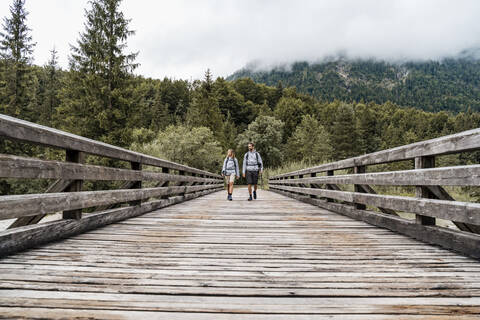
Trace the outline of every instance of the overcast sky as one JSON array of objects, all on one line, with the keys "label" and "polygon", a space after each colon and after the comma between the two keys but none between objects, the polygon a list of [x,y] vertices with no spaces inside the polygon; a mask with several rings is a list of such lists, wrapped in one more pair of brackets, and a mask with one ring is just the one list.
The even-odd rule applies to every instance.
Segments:
[{"label": "overcast sky", "polygon": [[[122,8],[127,18],[132,19],[130,26],[137,33],[128,40],[130,51],[140,51],[137,60],[141,65],[135,72],[144,76],[159,78],[167,77],[187,79],[201,78],[208,67],[215,76],[227,76],[254,60],[263,66],[277,65],[299,60],[315,61],[327,56],[343,53],[353,57],[374,57],[382,59],[434,59],[455,54],[464,49],[480,46],[480,1],[472,0],[299,0],[124,0]],[[30,12],[27,23],[31,27],[34,40],[37,44],[34,55],[36,64],[43,65],[48,59],[50,50],[55,46],[59,53],[61,66],[65,68],[68,64],[69,44],[75,44],[79,33],[83,31],[84,9],[89,7],[86,0],[26,0],[26,8]],[[0,0],[0,16],[7,17],[12,0]]]}]

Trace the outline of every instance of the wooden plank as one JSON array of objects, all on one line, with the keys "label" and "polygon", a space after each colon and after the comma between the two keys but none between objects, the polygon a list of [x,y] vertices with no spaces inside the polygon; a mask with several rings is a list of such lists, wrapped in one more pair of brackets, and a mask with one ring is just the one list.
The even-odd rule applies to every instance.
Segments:
[{"label": "wooden plank", "polygon": [[342,288],[330,287],[325,289],[309,288],[237,288],[201,286],[200,287],[178,286],[143,286],[139,287],[124,285],[101,285],[89,286],[77,283],[67,284],[47,282],[43,283],[33,282],[11,281],[1,281],[0,288],[11,290],[21,289],[28,290],[53,290],[102,293],[100,292],[114,293],[121,292],[130,294],[141,293],[145,294],[200,295],[218,295],[230,297],[241,296],[255,296],[262,297],[266,296],[277,297],[293,296],[306,297],[331,296],[332,297],[353,296],[360,297],[415,297],[420,296],[424,297],[449,296],[463,297],[480,296],[480,289],[456,288],[436,288],[432,289],[426,288],[408,288],[404,289],[392,288]]},{"label": "wooden plank", "polygon": [[[114,310],[182,311],[187,312],[208,312],[217,314],[224,313],[242,313],[244,318],[247,314],[256,313],[262,313],[279,315],[284,314],[323,314],[331,316],[333,314],[377,314],[384,315],[386,310],[390,310],[389,314],[400,315],[411,308],[411,314],[424,314],[428,310],[428,314],[452,314],[446,307],[466,308],[464,314],[474,315],[478,307],[478,298],[374,298],[336,298],[332,297],[304,298],[286,297],[282,299],[267,297],[262,298],[256,297],[216,297],[176,296],[160,295],[148,297],[144,295],[134,294],[88,293],[78,292],[64,293],[52,291],[40,292],[36,296],[34,290],[12,290],[13,294],[20,297],[14,305],[25,307],[37,307],[42,301],[52,309],[59,308],[63,309],[67,304],[69,308],[80,309],[87,307],[80,302],[88,303],[89,308],[94,310],[102,307]],[[0,304],[4,305],[9,302],[8,298],[2,297]]]},{"label": "wooden plank", "polygon": [[[406,170],[390,172],[382,172],[358,174],[349,174],[333,176],[324,176],[311,178],[295,179],[288,180],[288,184],[304,184],[308,183],[325,184],[352,184],[375,185],[416,186],[414,185],[433,186],[476,186],[480,185],[480,165],[470,165],[466,166],[462,166],[446,167],[417,170]],[[285,180],[270,179],[269,184],[287,184]]]},{"label": "wooden plank", "polygon": [[189,186],[181,187],[170,187],[148,188],[132,190],[86,191],[82,192],[42,194],[17,195],[0,197],[0,219],[18,218],[18,217],[56,212],[64,210],[72,210],[116,203],[120,203],[166,195],[182,194],[209,189],[216,189],[224,186],[220,184],[214,185]]},{"label": "wooden plank", "polygon": [[357,166],[361,166],[386,163],[405,160],[410,160],[416,157],[426,156],[441,155],[475,150],[480,149],[480,129],[474,129],[455,134],[433,139],[402,146],[352,158],[292,172],[275,176],[274,175],[273,179],[302,174],[308,174],[316,172],[324,172],[328,170],[335,170],[351,168]]},{"label": "wooden plank", "polygon": [[188,194],[183,197],[173,197],[169,199],[147,202],[137,206],[109,210],[88,215],[79,220],[65,220],[55,221],[39,225],[27,226],[0,232],[0,257],[29,248],[84,232],[93,229],[113,223],[133,217],[161,208],[192,199],[196,197],[217,191],[218,189],[212,188],[196,194]]},{"label": "wooden plank", "polygon": [[431,226],[419,225],[414,222],[390,215],[364,210],[358,210],[346,205],[326,202],[304,196],[300,196],[283,191],[275,187],[272,191],[278,192],[287,196],[342,214],[346,215],[355,219],[364,221],[373,225],[388,229],[428,243],[439,245],[445,248],[476,258],[480,258],[480,236],[465,232],[446,229],[436,226]]},{"label": "wooden plank", "polygon": [[63,149],[67,149],[79,151],[94,155],[132,162],[136,162],[147,165],[169,168],[193,173],[204,174],[210,177],[220,178],[220,175],[193,168],[157,158],[128,150],[101,142],[93,140],[69,133],[59,130],[43,126],[8,116],[0,114],[0,136],[11,139]]},{"label": "wooden plank", "polygon": [[[21,217],[15,220],[8,228],[9,229],[15,228],[23,226],[35,224],[41,221],[47,214],[40,214],[40,215]],[[73,180],[57,180],[48,187],[45,193],[56,193],[63,192],[69,187]]]},{"label": "wooden plank", "polygon": [[0,177],[7,178],[36,179],[55,179],[78,180],[94,180],[117,181],[162,181],[217,182],[222,180],[218,178],[207,178],[188,176],[182,176],[157,172],[147,171],[142,171],[114,168],[102,166],[89,165],[56,161],[51,161],[22,157],[11,155],[0,154]]},{"label": "wooden plank", "polygon": [[[373,194],[377,194],[377,193],[373,188],[368,185],[358,185],[360,189],[361,189],[366,193]],[[396,212],[396,211],[386,208],[378,207],[378,208],[381,212],[394,215],[398,215]]]},{"label": "wooden plank", "polygon": [[[254,320],[282,320],[294,318],[300,320],[343,320],[347,319],[356,320],[384,320],[388,319],[405,320],[450,320],[454,315],[456,320],[476,320],[479,318],[474,314],[461,314],[463,309],[468,312],[472,308],[464,307],[466,308],[452,306],[448,307],[417,307],[425,310],[420,314],[410,314],[392,313],[388,307],[377,307],[384,310],[383,314],[365,314],[360,313],[318,314],[293,313],[285,314],[251,313],[246,313],[239,308],[235,309],[238,313],[222,313],[220,307],[215,313],[209,312],[181,312],[175,311],[171,312],[159,311],[142,311],[143,308],[138,308],[132,307],[133,310],[118,310],[107,307],[103,308],[98,307],[94,308],[72,306],[71,308],[66,307],[67,303],[61,308],[42,308],[37,306],[25,307],[0,307],[0,313],[9,319],[25,318],[32,319],[73,319],[77,318],[84,319],[120,319],[124,320],[153,319],[186,320],[186,319],[207,320],[214,318],[220,320],[242,320],[247,318]],[[394,304],[390,309],[395,310],[401,309],[406,310],[415,309],[408,306],[396,307]],[[384,314],[389,311],[391,314]],[[332,310],[327,308],[325,304],[326,310]]]},{"label": "wooden plank", "polygon": [[480,225],[480,204],[476,203],[453,201],[449,201],[433,199],[424,199],[408,197],[371,194],[320,189],[280,186],[270,186],[275,190],[281,190],[309,195],[315,195],[353,203],[357,203],[396,210],[420,214],[426,216],[473,224]]},{"label": "wooden plank", "polygon": [[[262,273],[249,271],[235,272],[208,270],[198,272],[161,269],[147,269],[136,266],[127,268],[107,268],[97,269],[93,267],[84,267],[70,266],[66,269],[56,265],[40,265],[26,274],[24,269],[29,266],[26,264],[8,265],[1,268],[6,278],[11,277],[21,278],[22,274],[26,278],[30,276],[43,276],[50,277],[52,283],[56,277],[61,275],[75,279],[87,278],[116,279],[120,283],[125,280],[170,280],[176,281],[185,280],[202,281],[206,280],[215,281],[235,282],[244,281],[271,283],[299,282],[301,276],[301,283],[328,283],[332,284],[355,283],[402,283],[412,284],[420,281],[424,283],[436,284],[440,286],[445,283],[449,283],[453,287],[460,287],[464,284],[478,284],[479,279],[470,272],[437,272],[429,265],[424,270],[432,269],[432,271],[417,272],[409,273],[406,266],[404,271],[384,273],[378,272],[298,272],[283,272],[273,276],[270,272]],[[392,263],[391,260],[382,260],[384,266]],[[345,261],[344,264],[352,264],[356,261]],[[413,262],[419,258],[411,258]],[[378,264],[377,269],[383,266]],[[72,259],[65,255],[67,259]]]}]

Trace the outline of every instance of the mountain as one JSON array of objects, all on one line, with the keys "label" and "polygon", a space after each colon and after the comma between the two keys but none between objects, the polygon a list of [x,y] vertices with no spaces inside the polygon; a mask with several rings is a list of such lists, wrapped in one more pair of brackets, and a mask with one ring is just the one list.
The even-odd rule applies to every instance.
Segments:
[{"label": "mountain", "polygon": [[464,52],[461,56],[437,61],[390,63],[392,62],[372,60],[350,60],[343,58],[325,60],[318,63],[296,62],[288,66],[276,67],[267,71],[261,70],[252,65],[236,72],[226,79],[231,80],[248,77],[259,83],[275,86],[281,82],[282,87],[296,87],[299,92],[309,94],[323,101],[334,101],[332,100],[375,102],[379,104],[390,101],[402,106],[410,106],[429,111],[435,112],[444,110],[454,112],[466,111],[470,109],[474,111],[480,111],[480,60],[477,52]]}]

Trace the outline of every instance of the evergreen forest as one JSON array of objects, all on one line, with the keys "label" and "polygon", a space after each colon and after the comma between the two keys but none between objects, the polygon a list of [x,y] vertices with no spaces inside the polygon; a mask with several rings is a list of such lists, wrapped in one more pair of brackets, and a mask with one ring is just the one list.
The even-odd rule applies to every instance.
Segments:
[{"label": "evergreen forest", "polygon": [[275,85],[280,81],[286,86],[295,86],[299,92],[311,95],[322,101],[328,101],[339,100],[349,102],[369,101],[381,104],[390,101],[400,106],[413,107],[432,112],[447,111],[456,113],[470,110],[480,111],[480,61],[478,52],[474,50],[466,50],[456,56],[439,60],[421,61],[392,62],[370,59],[329,58],[317,63],[297,62],[287,66],[277,67],[267,71],[259,70],[259,67],[249,66],[236,72],[227,79],[232,80],[248,77],[259,83],[270,85]]}]

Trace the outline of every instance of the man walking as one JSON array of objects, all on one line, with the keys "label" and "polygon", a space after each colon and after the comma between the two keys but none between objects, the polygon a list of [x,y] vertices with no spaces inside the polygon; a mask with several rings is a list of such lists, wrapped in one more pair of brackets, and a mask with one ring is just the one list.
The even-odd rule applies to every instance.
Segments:
[{"label": "man walking", "polygon": [[242,169],[243,176],[247,180],[249,195],[248,201],[252,201],[252,185],[254,185],[253,199],[257,199],[257,186],[259,174],[262,174],[263,168],[263,163],[260,154],[256,151],[254,147],[254,143],[250,142],[248,145],[248,152],[244,154],[243,165],[243,171]]}]

